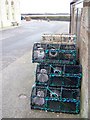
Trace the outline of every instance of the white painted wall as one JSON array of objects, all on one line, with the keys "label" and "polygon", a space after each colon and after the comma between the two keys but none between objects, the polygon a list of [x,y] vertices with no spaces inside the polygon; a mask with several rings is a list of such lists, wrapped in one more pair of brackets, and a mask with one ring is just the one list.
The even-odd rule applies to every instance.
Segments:
[{"label": "white painted wall", "polygon": [[8,13],[9,15],[9,19],[7,19],[6,11],[6,7],[5,2],[6,0],[0,0],[0,28],[7,27],[7,26],[11,26],[12,24],[10,23],[14,22],[18,22],[20,25],[21,21],[20,8],[20,1],[18,0],[13,0],[13,1],[14,3],[14,7],[15,5],[14,10],[15,8],[14,15],[15,13],[15,18],[13,21],[12,16],[12,11],[11,2],[12,0],[7,0],[8,1],[9,9]]}]

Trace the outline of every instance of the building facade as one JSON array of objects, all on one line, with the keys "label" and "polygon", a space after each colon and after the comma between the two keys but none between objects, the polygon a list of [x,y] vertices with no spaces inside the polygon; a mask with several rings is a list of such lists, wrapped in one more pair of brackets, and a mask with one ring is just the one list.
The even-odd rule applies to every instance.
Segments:
[{"label": "building facade", "polygon": [[13,24],[14,23],[18,23],[16,25],[20,24],[21,19],[20,10],[20,1],[18,0],[0,0],[0,28],[9,27],[7,26],[12,26]]}]

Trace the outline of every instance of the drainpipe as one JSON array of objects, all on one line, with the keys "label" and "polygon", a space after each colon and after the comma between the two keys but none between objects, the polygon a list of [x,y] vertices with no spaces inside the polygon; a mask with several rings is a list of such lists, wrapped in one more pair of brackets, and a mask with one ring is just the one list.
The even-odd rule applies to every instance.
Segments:
[{"label": "drainpipe", "polygon": [[75,4],[79,4],[85,1],[83,0],[77,0],[70,3],[70,24],[69,29],[69,33],[71,33],[71,20],[72,22],[71,14],[72,10],[71,12],[72,9],[72,5]]},{"label": "drainpipe", "polygon": [[72,7],[71,9],[72,5],[76,2],[71,2],[70,5],[70,22],[69,29],[69,33],[71,33],[71,19],[72,21],[71,17],[71,13]]}]

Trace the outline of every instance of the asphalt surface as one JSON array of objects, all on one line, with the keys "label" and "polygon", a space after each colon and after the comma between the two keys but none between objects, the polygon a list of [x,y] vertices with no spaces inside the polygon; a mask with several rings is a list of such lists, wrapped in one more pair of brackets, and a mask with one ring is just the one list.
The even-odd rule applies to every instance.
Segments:
[{"label": "asphalt surface", "polygon": [[[6,30],[1,31],[1,34],[2,38],[0,41],[1,44],[2,42],[2,49],[0,48],[1,53],[0,56],[2,53],[2,69],[0,74],[0,78],[2,78],[2,81],[0,81],[0,92],[2,88],[2,101],[0,98],[0,103],[2,102],[2,117],[5,118],[78,118],[81,116],[77,115],[70,114],[56,113],[38,110],[31,110],[30,105],[30,98],[32,87],[35,81],[35,72],[36,66],[37,64],[31,62],[32,60],[32,49],[33,43],[41,40],[41,35],[44,33],[68,33],[69,27],[69,23],[61,22],[49,21],[51,22],[43,21],[31,21],[29,22],[23,22],[21,26],[17,28]],[[1,113],[1,108],[0,111]]]},{"label": "asphalt surface", "polygon": [[13,29],[5,30],[4,30],[0,32],[1,36],[1,38],[0,43],[2,44],[2,48],[0,48],[0,52],[2,49],[2,69],[3,69],[9,65],[14,61],[23,55],[27,52],[31,50],[34,42],[40,41],[42,38],[43,33],[68,33],[69,27],[69,22],[52,21],[49,22],[45,21],[37,20],[39,21],[32,20],[34,21],[25,22],[27,21],[22,21],[22,25],[19,27]]}]

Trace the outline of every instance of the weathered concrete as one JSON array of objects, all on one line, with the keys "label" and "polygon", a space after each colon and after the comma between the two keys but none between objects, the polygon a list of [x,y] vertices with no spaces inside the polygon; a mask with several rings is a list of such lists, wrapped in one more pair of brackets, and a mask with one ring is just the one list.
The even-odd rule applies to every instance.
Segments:
[{"label": "weathered concrete", "polygon": [[90,10],[90,8],[86,6],[86,7],[83,8],[81,23],[80,38],[80,61],[82,65],[83,78],[82,79],[82,89],[81,87],[82,94],[81,99],[82,97],[82,102],[81,111],[82,117],[83,117],[87,118],[88,116],[88,104],[89,100],[88,102],[89,97],[88,90],[89,86],[88,88],[89,80],[90,80],[88,74],[89,76],[89,71],[88,73],[89,68],[88,61],[89,63],[88,58],[89,54],[88,52],[89,46],[88,48],[89,41],[90,37],[89,39],[89,33],[90,35],[89,30],[89,22],[90,22],[88,18],[88,16],[90,13],[89,8]]},{"label": "weathered concrete", "polygon": [[[80,24],[80,27],[78,26],[79,28],[77,29],[80,29],[79,32],[80,34],[77,33],[78,31],[76,29],[77,24],[78,24],[77,15],[75,12],[76,6],[78,4],[73,5],[72,10],[73,10],[72,13],[72,19],[71,24],[72,22],[71,26],[72,24],[71,29],[72,33],[75,33],[79,36],[77,36],[78,43],[77,41],[79,48],[79,52],[80,62],[82,65],[82,71],[83,75],[82,77],[81,92],[81,114],[82,118],[88,118],[88,114],[90,109],[89,105],[90,107],[90,51],[89,53],[90,49],[89,51],[90,45],[90,4],[89,6],[90,0],[85,0],[83,6],[84,6],[81,11],[82,11],[81,14],[81,20],[79,26]],[[79,0],[77,0],[78,3]],[[90,118],[90,115],[89,116]]]}]

